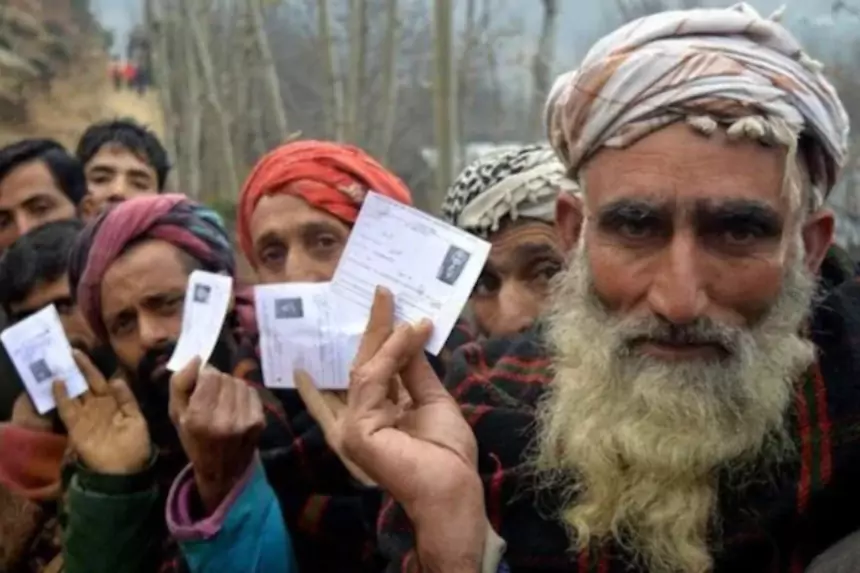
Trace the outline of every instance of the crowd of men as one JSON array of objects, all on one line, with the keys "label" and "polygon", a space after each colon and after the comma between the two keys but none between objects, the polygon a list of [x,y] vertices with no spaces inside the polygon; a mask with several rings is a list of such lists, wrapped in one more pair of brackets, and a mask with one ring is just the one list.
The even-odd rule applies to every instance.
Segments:
[{"label": "crowd of men", "polygon": [[182,306],[192,271],[236,275],[236,249],[248,260],[259,284],[330,281],[369,190],[409,205],[412,193],[397,176],[359,148],[335,142],[295,140],[261,157],[239,192],[235,244],[216,212],[167,187],[170,159],[153,133],[127,119],[95,124],[83,134],[74,156],[51,140],[25,140],[0,149],[0,301],[7,327],[53,303],[90,391],[71,399],[62,380],[52,382],[57,411],[39,416],[8,363],[0,370],[0,571],[254,573],[839,572],[860,571],[860,289],[854,263],[833,243],[835,220],[825,201],[846,162],[849,122],[841,101],[819,66],[778,21],[741,6],[666,12],[631,22],[596,43],[579,67],[557,78],[545,108],[548,141],[481,158],[458,175],[440,209],[445,221],[490,242],[492,249],[462,318],[438,357],[424,352],[433,324],[394,324],[395,295],[378,287],[345,392],[321,391],[310,375],[296,372],[296,390],[269,390],[261,371],[252,284],[237,284],[211,360],[171,373],[166,366],[182,330]]}]

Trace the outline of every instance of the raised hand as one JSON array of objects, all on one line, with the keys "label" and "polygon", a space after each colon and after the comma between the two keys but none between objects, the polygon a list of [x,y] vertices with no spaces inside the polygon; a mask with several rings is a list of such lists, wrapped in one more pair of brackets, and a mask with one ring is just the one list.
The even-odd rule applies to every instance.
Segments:
[{"label": "raised hand", "polygon": [[[379,288],[375,298],[369,322],[351,375],[346,409],[340,429],[343,453],[366,474],[394,497],[404,508],[415,526],[419,545],[419,555],[428,570],[436,570],[427,563],[434,560],[438,570],[455,571],[473,570],[479,561],[487,528],[482,485],[476,469],[477,447],[474,435],[456,403],[441,383],[424,355],[423,348],[432,331],[430,324],[393,326],[394,302],[390,293]],[[409,399],[405,401],[399,396],[398,373]]]},{"label": "raised hand", "polygon": [[256,391],[245,382],[219,372],[209,365],[200,372],[200,360],[196,359],[171,378],[170,415],[177,430],[183,447],[192,465],[199,494],[208,512],[213,513],[241,477],[252,461],[260,434],[266,425],[262,403]]},{"label": "raised hand", "polygon": [[60,418],[67,429],[71,446],[83,463],[90,469],[98,473],[118,475],[134,474],[144,469],[148,463],[152,452],[147,423],[140,410],[136,399],[125,381],[117,379],[108,382],[87,357],[79,351],[74,351],[74,359],[87,381],[90,391],[79,398],[70,399],[63,381],[54,381],[53,392]]}]

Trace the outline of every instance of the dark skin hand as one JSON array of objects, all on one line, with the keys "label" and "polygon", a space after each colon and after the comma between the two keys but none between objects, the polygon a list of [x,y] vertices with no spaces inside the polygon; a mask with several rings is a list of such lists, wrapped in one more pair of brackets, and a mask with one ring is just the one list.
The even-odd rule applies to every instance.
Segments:
[{"label": "dark skin hand", "polygon": [[259,437],[266,425],[262,403],[257,392],[246,383],[207,366],[201,372],[199,359],[195,359],[171,378],[170,415],[179,435],[184,450],[192,465],[199,494],[208,515],[213,513],[240,479],[254,458]]}]

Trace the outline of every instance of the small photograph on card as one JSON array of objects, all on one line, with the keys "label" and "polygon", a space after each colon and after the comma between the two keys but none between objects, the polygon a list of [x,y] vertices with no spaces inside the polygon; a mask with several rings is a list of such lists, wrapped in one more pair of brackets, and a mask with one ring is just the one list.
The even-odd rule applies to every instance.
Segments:
[{"label": "small photograph on card", "polygon": [[195,303],[208,304],[211,294],[211,286],[203,284],[196,284],[194,290],[193,299]]},{"label": "small photograph on card", "polygon": [[471,256],[469,252],[459,247],[452,245],[448,249],[441,265],[437,273],[437,280],[451,286],[455,285],[459,279]]},{"label": "small photograph on card", "polygon": [[39,359],[29,364],[30,371],[36,383],[41,384],[51,382],[54,376],[45,359]]},{"label": "small photograph on card", "polygon": [[301,298],[283,298],[275,300],[275,319],[299,319],[304,317],[304,313],[303,302]]}]

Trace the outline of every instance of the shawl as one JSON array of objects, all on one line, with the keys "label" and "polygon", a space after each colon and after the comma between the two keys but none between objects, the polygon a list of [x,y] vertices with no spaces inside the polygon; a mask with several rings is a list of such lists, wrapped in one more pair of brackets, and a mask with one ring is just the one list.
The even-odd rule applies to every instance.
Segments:
[{"label": "shawl", "polygon": [[[860,283],[853,277],[853,269],[836,267],[836,257],[829,257],[825,264],[829,277],[841,276],[839,284],[830,288],[823,286],[821,303],[815,309],[811,328],[812,338],[819,349],[819,359],[798,384],[789,419],[791,433],[800,455],[776,469],[771,479],[752,483],[741,491],[722,485],[717,497],[722,530],[714,536],[715,573],[801,572],[815,557],[860,526],[860,412],[860,350],[855,342],[860,334]],[[506,565],[513,573],[646,573],[631,562],[622,548],[611,545],[572,555],[563,527],[552,518],[562,503],[557,493],[536,488],[525,460],[534,436],[535,408],[552,376],[550,362],[539,325],[521,336],[468,345],[455,355],[445,381],[474,430],[479,445],[479,472],[484,484],[486,507],[490,522],[507,542]],[[380,548],[389,561],[388,572],[419,573],[410,524],[403,510],[389,498],[383,501],[379,524]]]}]

